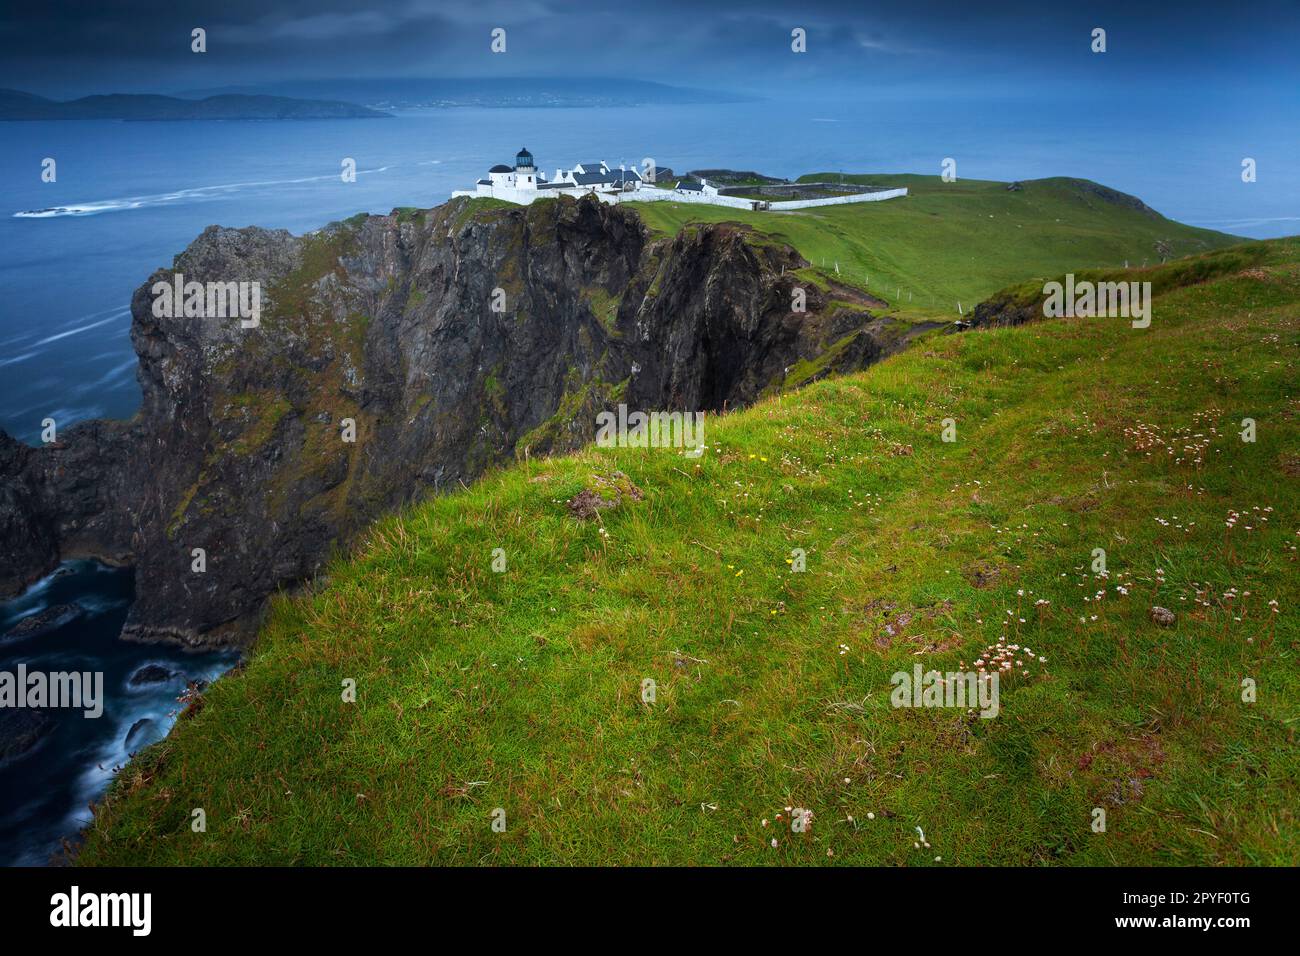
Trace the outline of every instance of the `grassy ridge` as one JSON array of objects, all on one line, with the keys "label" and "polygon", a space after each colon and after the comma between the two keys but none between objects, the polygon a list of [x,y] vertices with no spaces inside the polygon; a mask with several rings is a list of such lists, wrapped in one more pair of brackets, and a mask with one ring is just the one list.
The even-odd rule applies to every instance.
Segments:
[{"label": "grassy ridge", "polygon": [[[1026,181],[1018,191],[1008,191],[1006,183],[963,179],[945,184],[936,176],[900,175],[849,175],[845,182],[882,186],[907,186],[908,197],[876,203],[812,208],[788,212],[756,212],[669,202],[634,204],[645,220],[657,231],[673,234],[688,222],[740,221],[791,244],[812,264],[833,274],[837,262],[842,280],[862,287],[908,313],[956,315],[959,300],[967,312],[975,303],[1011,283],[1072,269],[1136,267],[1162,261],[1157,242],[1172,257],[1203,252],[1243,241],[1226,234],[1184,225],[1103,197],[1092,182],[1062,178]],[[839,174],[812,174],[803,180],[830,180]]]},{"label": "grassy ridge", "polygon": [[[1164,283],[1149,330],[1120,319],[1064,320],[932,339],[859,375],[824,382],[709,422],[703,459],[664,449],[601,450],[522,464],[379,524],[353,560],[338,563],[315,594],[278,602],[248,667],[217,682],[174,732],[123,771],[88,833],[82,864],[389,863],[796,864],[1294,864],[1300,861],[1298,810],[1300,409],[1296,405],[1300,240],[1271,241],[1248,270],[1184,272],[1212,280],[1188,286]],[[954,670],[1003,637],[1020,646],[1029,670],[1002,683],[1001,714],[990,721],[953,709],[893,709],[889,675],[914,665]],[[622,474],[643,492],[589,522],[572,518],[565,502]],[[813,810],[810,832],[791,834],[787,806]],[[1168,629],[1148,619],[1153,603],[1178,614]],[[1255,444],[1237,437],[1245,416],[1259,423]],[[1094,548],[1107,550],[1108,576],[1090,570]],[[942,419],[956,420],[957,442],[941,442]],[[807,552],[807,572],[791,571],[792,548]],[[1107,832],[1092,832],[1093,808],[1107,810]],[[208,832],[191,832],[191,810],[202,807]],[[341,702],[343,680],[357,681],[357,703]],[[507,572],[492,573],[492,549],[505,549]],[[1242,678],[1256,681],[1258,701],[1242,702]],[[641,701],[644,679],[657,682],[654,705]],[[493,809],[505,809],[506,832],[492,832]]]}]

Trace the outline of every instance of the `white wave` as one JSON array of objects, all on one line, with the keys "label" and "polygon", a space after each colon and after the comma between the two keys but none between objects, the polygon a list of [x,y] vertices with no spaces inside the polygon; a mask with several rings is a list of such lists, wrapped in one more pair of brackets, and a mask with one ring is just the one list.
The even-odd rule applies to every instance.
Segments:
[{"label": "white wave", "polygon": [[97,597],[83,596],[78,597],[76,604],[80,607],[87,617],[91,617],[108,613],[129,605],[131,602],[129,598],[108,599]]},{"label": "white wave", "polygon": [[97,321],[59,333],[52,335],[37,341],[34,345],[38,346],[48,344],[55,341],[78,334],[114,321],[127,313],[123,310],[118,313]]},{"label": "white wave", "polygon": [[[35,613],[44,607],[38,603],[42,594],[49,589],[50,585],[60,573],[64,565],[60,564],[57,568],[33,583],[24,591],[10,600],[14,603],[30,604],[30,613]],[[22,615],[27,617],[27,612]]]},{"label": "white wave", "polygon": [[[241,182],[178,190],[165,193],[80,203],[34,210],[26,210],[13,213],[14,218],[40,219],[73,216],[86,216],[163,205],[191,202],[211,201],[242,190],[299,184],[337,179],[338,172],[324,175],[281,180]],[[373,169],[357,170],[357,176],[388,171],[394,167],[390,165]]]},{"label": "white wave", "polygon": [[21,362],[36,356],[39,352],[28,352],[23,354],[9,358],[4,359],[0,359],[0,367],[3,367]]},{"label": "white wave", "polygon": [[88,385],[87,388],[94,388],[112,383],[124,377],[126,373],[136,369],[139,363],[138,357],[132,354],[130,358],[113,367],[101,377]]},{"label": "white wave", "polygon": [[[96,323],[76,329],[69,328],[77,323],[110,315],[114,318],[128,315],[130,310],[116,307],[73,318],[55,327],[66,330],[67,336],[102,323]],[[26,332],[6,339],[0,343],[0,352],[23,343],[22,347],[29,349],[38,345],[47,344],[55,339],[48,337],[34,343],[28,341],[43,329],[32,332]],[[29,352],[0,360],[0,367],[20,362],[39,354],[38,352]]]},{"label": "white wave", "polygon": [[66,207],[55,207],[38,210],[19,211],[14,214],[14,218],[51,218],[60,216],[88,215],[107,210],[93,206],[68,206]]},{"label": "white wave", "polygon": [[61,327],[65,328],[79,322],[99,318],[106,315],[113,314],[117,315],[129,312],[129,310],[120,306],[117,306],[101,310],[67,320]]},{"label": "white wave", "polygon": [[[74,386],[70,394],[78,396],[95,391],[105,386],[115,384],[120,380],[125,379],[138,365],[138,358],[132,353],[130,358],[115,365],[97,379]],[[112,357],[121,357],[119,353]]]},{"label": "white wave", "polygon": [[[160,737],[169,733],[184,705],[177,700],[182,683],[179,679],[142,688],[139,693],[105,693],[106,703],[103,719],[111,722],[112,734],[91,751],[76,756],[86,761],[75,789],[74,809],[68,814],[66,828],[71,833],[90,822],[90,812],[85,808],[100,797],[117,770],[126,765],[132,755],[126,746],[125,738],[136,721],[147,718],[155,722]],[[208,662],[179,664],[166,661],[156,661],[170,670],[182,671],[185,680],[201,680],[211,684],[227,672],[237,661],[237,656],[223,654]]]}]

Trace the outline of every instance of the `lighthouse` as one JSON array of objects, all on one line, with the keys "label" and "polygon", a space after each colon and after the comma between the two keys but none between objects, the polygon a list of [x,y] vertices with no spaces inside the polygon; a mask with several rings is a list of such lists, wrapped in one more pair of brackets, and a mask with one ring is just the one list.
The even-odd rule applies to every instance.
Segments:
[{"label": "lighthouse", "polygon": [[533,157],[525,148],[521,148],[516,157],[514,183],[516,189],[537,189],[537,172]]}]

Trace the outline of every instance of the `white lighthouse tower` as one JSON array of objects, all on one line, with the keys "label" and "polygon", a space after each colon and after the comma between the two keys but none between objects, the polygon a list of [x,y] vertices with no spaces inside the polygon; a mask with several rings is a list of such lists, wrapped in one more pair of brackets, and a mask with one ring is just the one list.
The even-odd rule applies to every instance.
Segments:
[{"label": "white lighthouse tower", "polygon": [[515,188],[526,190],[535,190],[537,186],[537,171],[533,157],[525,148],[521,148],[516,157],[514,179]]}]

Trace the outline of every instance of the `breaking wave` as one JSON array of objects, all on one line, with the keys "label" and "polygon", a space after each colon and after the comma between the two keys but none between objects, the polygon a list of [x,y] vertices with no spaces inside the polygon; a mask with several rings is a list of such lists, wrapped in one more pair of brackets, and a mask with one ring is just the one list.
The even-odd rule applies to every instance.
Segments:
[{"label": "breaking wave", "polygon": [[[217,200],[245,190],[267,187],[301,184],[336,179],[339,173],[282,180],[245,182],[192,188],[157,194],[79,203],[33,210],[20,211],[13,214],[13,218],[43,219],[61,217],[87,216],[159,206]],[[357,176],[383,172],[393,169],[392,165],[357,171]]]}]

